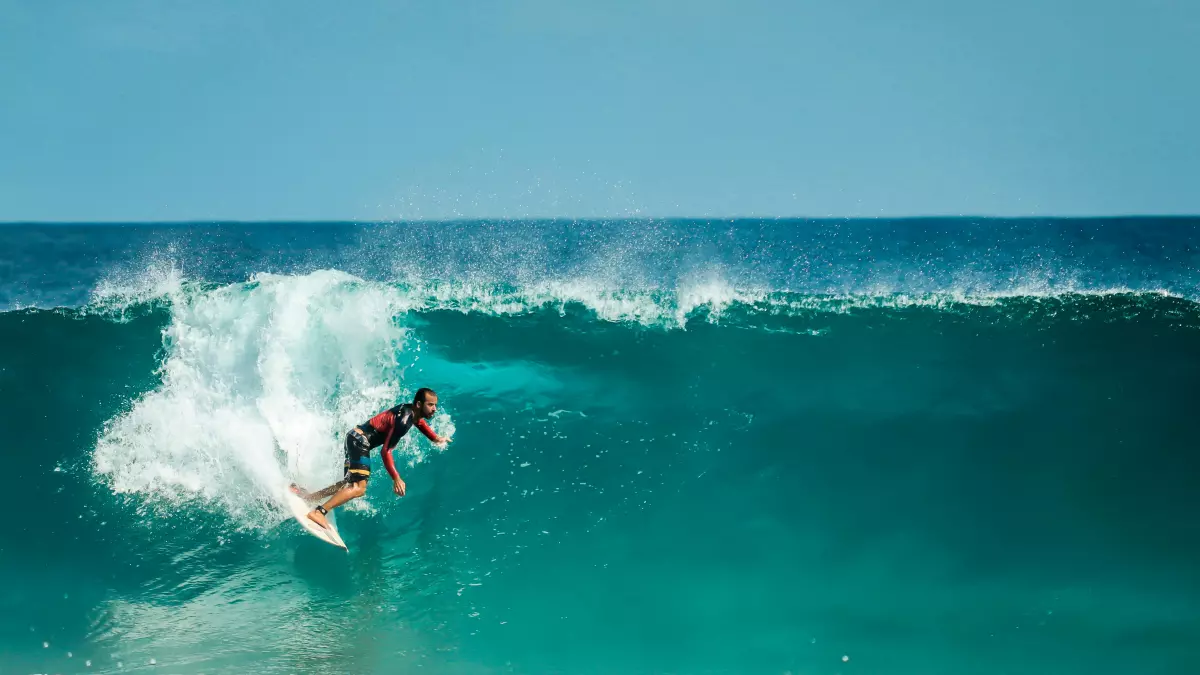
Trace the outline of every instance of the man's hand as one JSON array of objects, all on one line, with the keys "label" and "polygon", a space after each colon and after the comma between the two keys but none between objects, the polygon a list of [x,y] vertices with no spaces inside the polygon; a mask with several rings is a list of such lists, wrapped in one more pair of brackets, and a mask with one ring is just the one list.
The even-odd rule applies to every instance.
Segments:
[{"label": "man's hand", "polygon": [[402,497],[405,495],[406,485],[402,479],[397,478],[394,480],[394,484],[393,491],[397,496]]}]

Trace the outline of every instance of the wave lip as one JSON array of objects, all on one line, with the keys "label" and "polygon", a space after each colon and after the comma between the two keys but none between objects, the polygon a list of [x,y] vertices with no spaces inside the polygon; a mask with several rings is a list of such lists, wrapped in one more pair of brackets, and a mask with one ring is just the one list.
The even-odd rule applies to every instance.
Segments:
[{"label": "wave lip", "polygon": [[734,314],[742,319],[759,314],[782,316],[819,313],[845,313],[857,310],[923,307],[951,311],[1013,303],[1071,301],[1087,298],[1126,297],[1144,301],[1158,298],[1178,300],[1189,306],[1196,303],[1189,296],[1160,287],[1142,288],[1118,285],[1092,288],[1069,279],[1056,283],[1034,279],[1005,287],[965,284],[935,290],[907,288],[901,284],[876,284],[862,289],[814,291],[737,286],[716,270],[682,279],[672,286],[621,287],[587,277],[543,280],[521,285],[475,281],[422,281],[392,282],[370,281],[332,268],[301,275],[255,274],[244,283],[223,285],[188,280],[176,266],[165,264],[148,267],[144,274],[107,278],[91,292],[91,302],[79,311],[121,320],[156,307],[187,308],[222,294],[252,293],[260,287],[296,292],[313,284],[329,284],[347,295],[329,306],[375,298],[350,310],[370,317],[428,311],[452,311],[498,316],[514,316],[546,311],[564,314],[577,307],[606,322],[638,324],[649,327],[685,329],[693,321],[717,323]]},{"label": "wave lip", "polygon": [[1196,306],[1193,301],[1164,289],[1142,290],[1118,287],[1097,290],[1057,289],[1040,286],[997,291],[952,290],[937,292],[910,292],[876,288],[868,292],[815,293],[738,288],[717,276],[667,289],[625,290],[608,288],[598,283],[586,281],[545,282],[527,287],[461,284],[411,285],[399,287],[409,299],[412,311],[454,311],[499,316],[516,316],[549,310],[564,315],[573,308],[584,310],[602,321],[683,330],[692,322],[716,323],[746,321],[757,315],[796,317],[817,314],[843,314],[862,310],[925,308],[946,311],[963,311],[969,308],[1019,304],[1073,303],[1090,299],[1124,298],[1143,303],[1158,299],[1174,299],[1187,306]]},{"label": "wave lip", "polygon": [[[1092,288],[1069,280],[1055,284],[1040,278],[1002,288],[965,284],[936,291],[881,284],[853,290],[803,291],[736,285],[716,270],[679,280],[674,286],[620,287],[589,277],[543,280],[521,285],[471,281],[430,281],[386,282],[369,280],[332,268],[299,275],[257,273],[244,282],[223,285],[189,280],[172,264],[150,266],[143,274],[109,278],[92,290],[90,303],[76,312],[122,321],[160,308],[184,317],[184,325],[174,320],[166,338],[202,329],[250,340],[256,337],[238,332],[239,323],[216,315],[241,304],[263,314],[260,320],[275,326],[280,321],[299,321],[309,311],[318,325],[332,321],[389,320],[413,312],[449,311],[494,316],[516,316],[547,312],[563,315],[579,310],[601,321],[682,330],[694,323],[730,323],[754,328],[754,317],[788,318],[869,310],[923,308],[952,312],[999,306],[1032,308],[1113,298],[1152,309],[1156,300],[1172,300],[1172,311],[1189,313],[1198,305],[1192,297],[1161,287],[1112,286]],[[259,308],[256,298],[274,297],[277,304],[270,310]],[[309,296],[314,288],[323,288],[324,297]],[[307,326],[297,322],[292,331],[308,330]],[[32,311],[28,307],[8,311]],[[367,330],[380,330],[374,323]]]}]

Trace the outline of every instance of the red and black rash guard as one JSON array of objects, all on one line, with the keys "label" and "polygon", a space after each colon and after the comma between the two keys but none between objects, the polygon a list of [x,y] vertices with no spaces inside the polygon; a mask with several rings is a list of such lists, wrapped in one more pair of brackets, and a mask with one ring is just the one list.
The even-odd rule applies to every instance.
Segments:
[{"label": "red and black rash guard", "polygon": [[382,445],[381,453],[384,466],[393,480],[399,479],[392,457],[392,449],[414,424],[430,440],[436,442],[439,438],[422,418],[418,420],[411,404],[402,404],[381,412],[358,427],[367,438],[371,448]]}]

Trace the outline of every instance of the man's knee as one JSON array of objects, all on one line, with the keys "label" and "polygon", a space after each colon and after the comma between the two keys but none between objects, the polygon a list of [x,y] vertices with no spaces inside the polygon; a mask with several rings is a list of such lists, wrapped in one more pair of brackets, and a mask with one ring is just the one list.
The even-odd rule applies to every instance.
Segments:
[{"label": "man's knee", "polygon": [[356,481],[350,485],[350,494],[352,498],[357,498],[363,496],[366,491],[367,481]]}]

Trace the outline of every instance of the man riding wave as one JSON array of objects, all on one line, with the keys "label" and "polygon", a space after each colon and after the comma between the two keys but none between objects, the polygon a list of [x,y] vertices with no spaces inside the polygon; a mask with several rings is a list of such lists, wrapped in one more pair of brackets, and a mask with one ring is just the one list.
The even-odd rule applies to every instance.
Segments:
[{"label": "man riding wave", "polygon": [[308,493],[293,483],[290,490],[308,501],[329,497],[325,503],[317,506],[308,514],[308,518],[328,529],[327,513],[331,510],[353,499],[363,496],[370,474],[370,450],[382,446],[381,454],[385,468],[393,480],[393,492],[403,498],[406,486],[396,470],[391,450],[414,425],[432,442],[443,447],[451,440],[436,434],[425,421],[436,413],[438,401],[436,393],[428,388],[419,388],[411,403],[401,404],[379,413],[367,421],[351,429],[346,435],[344,473],[343,480],[314,493]]}]

